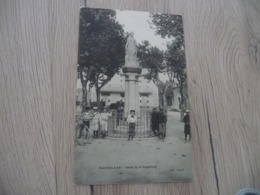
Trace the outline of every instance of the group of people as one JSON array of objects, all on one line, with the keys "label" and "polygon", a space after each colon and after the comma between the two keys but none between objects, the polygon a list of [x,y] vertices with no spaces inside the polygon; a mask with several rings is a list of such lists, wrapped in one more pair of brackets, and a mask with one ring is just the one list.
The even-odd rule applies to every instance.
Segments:
[{"label": "group of people", "polygon": [[[161,109],[158,111],[157,112],[157,108],[154,108],[151,114],[151,124],[153,133],[161,139],[165,139],[166,134],[166,130],[167,116],[166,110]],[[137,122],[137,117],[135,114],[135,110],[130,110],[130,114],[128,116],[126,120],[128,124],[128,140],[132,140],[134,138],[135,134],[135,130]]]},{"label": "group of people", "polygon": [[[78,138],[85,136],[85,139],[91,132],[94,138],[100,138],[98,137],[105,138],[108,134],[108,122],[110,117],[112,117],[112,112],[108,111],[108,109],[104,108],[100,110],[96,107],[92,108],[86,107],[82,114],[82,122],[79,133]],[[154,136],[158,136],[160,139],[164,140],[166,136],[167,111],[168,110],[161,109],[157,110],[157,108],[153,108],[151,115],[151,129]],[[137,124],[137,118],[135,110],[130,110],[130,114],[125,119],[128,125],[128,140],[133,140],[135,135],[135,131]],[[184,115],[183,122],[185,123],[184,128],[185,142],[188,142],[188,136],[191,141],[190,125],[190,121],[189,112],[187,111],[185,117]]]},{"label": "group of people", "polygon": [[158,112],[157,108],[153,108],[153,110],[151,114],[151,121],[152,131],[154,135],[159,137],[161,139],[165,139],[166,135],[166,131],[167,115],[167,111],[161,108]]},{"label": "group of people", "polygon": [[86,132],[84,137],[88,136],[91,131],[92,131],[93,137],[96,138],[100,137],[104,138],[108,133],[108,121],[110,116],[112,116],[112,113],[108,112],[108,109],[106,108],[101,109],[103,110],[98,110],[97,106],[92,109],[91,109],[88,107],[83,111],[82,116],[82,124],[78,138],[81,138],[83,135],[84,130]]},{"label": "group of people", "polygon": [[[161,139],[165,139],[166,135],[166,131],[167,115],[167,111],[162,109],[161,108],[158,112],[157,108],[154,108],[151,115],[151,121],[152,131],[155,136],[157,136]],[[186,111],[186,113],[183,119],[184,125],[184,130],[185,142],[187,142],[189,136],[189,142],[191,139],[190,120],[189,111]]]}]

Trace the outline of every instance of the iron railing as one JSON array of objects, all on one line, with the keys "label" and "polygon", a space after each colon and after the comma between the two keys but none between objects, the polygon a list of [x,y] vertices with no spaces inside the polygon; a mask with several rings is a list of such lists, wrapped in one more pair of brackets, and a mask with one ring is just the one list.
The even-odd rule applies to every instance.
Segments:
[{"label": "iron railing", "polygon": [[[108,135],[109,137],[122,138],[127,138],[128,136],[128,128],[129,130],[128,124],[126,120],[128,114],[124,114],[123,112],[112,111],[112,116],[109,117],[108,122]],[[140,138],[145,138],[152,137],[153,135],[151,128],[151,111],[149,110],[140,110],[140,112],[136,113],[137,119],[137,123],[135,129],[135,137]]]}]

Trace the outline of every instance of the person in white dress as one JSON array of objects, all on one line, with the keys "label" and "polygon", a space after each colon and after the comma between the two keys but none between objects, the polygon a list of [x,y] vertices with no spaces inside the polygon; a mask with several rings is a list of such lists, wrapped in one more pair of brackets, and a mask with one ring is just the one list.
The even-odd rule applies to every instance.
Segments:
[{"label": "person in white dress", "polygon": [[100,128],[99,130],[100,122],[100,114],[97,107],[92,108],[94,109],[94,111],[91,123],[91,128],[93,131],[93,137],[96,138],[100,135],[99,134]]},{"label": "person in white dress", "polygon": [[113,116],[111,115],[113,114],[108,112],[107,108],[104,108],[102,113],[100,115],[101,128],[104,133],[105,133],[104,135],[105,137],[108,133],[108,121],[110,116]]}]

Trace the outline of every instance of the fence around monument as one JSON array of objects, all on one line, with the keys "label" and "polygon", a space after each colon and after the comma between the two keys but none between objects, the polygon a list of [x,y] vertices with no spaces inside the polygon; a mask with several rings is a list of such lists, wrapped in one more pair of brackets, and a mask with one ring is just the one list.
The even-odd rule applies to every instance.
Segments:
[{"label": "fence around monument", "polygon": [[[128,136],[128,124],[126,120],[127,116],[127,113],[125,117],[124,114],[119,112],[119,113],[114,111],[111,117],[109,117],[108,124],[108,135],[109,137],[120,138],[127,138]],[[138,138],[148,138],[153,136],[152,130],[151,127],[151,111],[147,110],[140,110],[140,113],[136,113],[136,114],[138,117],[137,123],[135,129],[135,137]]]}]

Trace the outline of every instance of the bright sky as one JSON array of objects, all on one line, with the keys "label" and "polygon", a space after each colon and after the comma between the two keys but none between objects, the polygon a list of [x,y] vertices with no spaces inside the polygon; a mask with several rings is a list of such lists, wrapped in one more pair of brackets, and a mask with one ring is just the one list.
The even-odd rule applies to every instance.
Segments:
[{"label": "bright sky", "polygon": [[115,10],[117,14],[117,21],[121,24],[123,25],[125,32],[134,32],[134,36],[137,42],[138,43],[140,43],[144,40],[148,40],[152,46],[156,46],[164,50],[166,49],[166,43],[172,40],[167,38],[163,39],[160,35],[155,35],[155,30],[150,28],[150,24],[147,22],[151,20],[149,16],[149,12],[126,11]]}]

